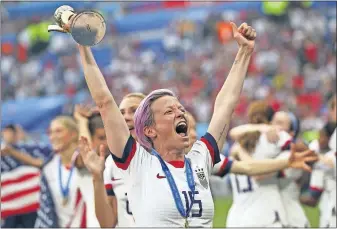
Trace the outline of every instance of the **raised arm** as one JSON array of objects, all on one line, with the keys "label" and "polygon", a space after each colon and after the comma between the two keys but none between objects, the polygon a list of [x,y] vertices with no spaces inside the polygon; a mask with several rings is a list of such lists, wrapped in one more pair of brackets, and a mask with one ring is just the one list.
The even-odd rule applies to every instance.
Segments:
[{"label": "raised arm", "polygon": [[75,106],[74,113],[73,115],[78,125],[79,130],[79,134],[80,138],[82,136],[88,139],[88,141],[91,148],[92,146],[92,142],[91,135],[89,131],[88,124],[88,119],[92,113],[89,107],[80,104],[76,104]]},{"label": "raised arm", "polygon": [[244,80],[246,75],[251,56],[253,52],[254,48],[256,33],[254,29],[253,29],[244,22],[238,29],[234,23],[231,23],[233,32],[234,39],[236,40],[239,45],[239,50],[236,57],[229,74],[225,82],[217,96],[215,102],[213,115],[209,126],[208,131],[214,138],[217,142],[218,148],[222,149],[226,136],[229,126],[229,124],[232,114],[237,103],[242,89]]},{"label": "raised arm", "polygon": [[92,97],[98,107],[100,113],[103,121],[106,134],[107,138],[108,145],[111,152],[117,157],[122,158],[123,152],[130,134],[129,130],[125,121],[111,93],[99,68],[98,67],[90,48],[89,47],[79,46],[79,50],[84,71],[85,78]]}]

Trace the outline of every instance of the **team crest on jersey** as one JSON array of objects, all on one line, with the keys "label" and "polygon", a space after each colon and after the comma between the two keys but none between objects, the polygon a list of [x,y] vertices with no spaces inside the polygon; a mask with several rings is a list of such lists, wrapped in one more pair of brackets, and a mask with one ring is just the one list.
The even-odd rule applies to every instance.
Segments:
[{"label": "team crest on jersey", "polygon": [[195,171],[200,182],[202,186],[206,189],[208,189],[208,182],[206,178],[205,174],[203,170],[203,168],[201,168],[201,169],[197,167],[195,170]]}]

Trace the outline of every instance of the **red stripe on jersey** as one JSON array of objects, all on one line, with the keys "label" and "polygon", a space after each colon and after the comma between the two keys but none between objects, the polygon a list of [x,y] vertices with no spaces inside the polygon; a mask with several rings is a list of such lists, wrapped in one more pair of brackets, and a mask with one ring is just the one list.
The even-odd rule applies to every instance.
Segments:
[{"label": "red stripe on jersey", "polygon": [[323,189],[318,187],[312,186],[310,186],[310,190],[319,192],[323,192],[325,190]]},{"label": "red stripe on jersey", "polygon": [[110,190],[113,189],[112,186],[112,184],[105,184],[105,188],[106,190]]},{"label": "red stripe on jersey", "polygon": [[292,141],[290,140],[288,140],[288,142],[287,140],[281,148],[282,151],[286,150],[288,148]]},{"label": "red stripe on jersey", "polygon": [[77,193],[76,197],[75,208],[77,208],[82,198],[82,195],[80,189],[77,189]]},{"label": "red stripe on jersey", "polygon": [[131,152],[129,152],[126,160],[124,163],[118,162],[115,160],[114,160],[117,167],[121,169],[126,170],[129,166],[135,154],[137,148],[136,141],[133,141],[132,146]]},{"label": "red stripe on jersey", "polygon": [[210,143],[209,142],[206,138],[202,137],[200,140],[203,142],[204,142],[208,149],[210,153],[212,160],[213,166],[214,164],[214,150]]},{"label": "red stripe on jersey", "polygon": [[86,228],[87,226],[86,211],[86,205],[84,202],[84,205],[82,213],[82,217],[80,227],[82,228]]},{"label": "red stripe on jersey", "polygon": [[223,163],[220,168],[219,173],[218,171],[218,175],[222,174],[222,173],[226,167],[227,164],[229,160],[228,157],[226,157]]},{"label": "red stripe on jersey", "polygon": [[39,207],[39,203],[34,203],[23,207],[17,208],[19,209],[14,209],[1,211],[1,217],[2,219],[6,218],[10,216],[23,214],[31,212],[37,211],[40,206]]},{"label": "red stripe on jersey", "polygon": [[40,186],[37,186],[27,189],[16,192],[5,196],[1,197],[1,202],[10,201],[32,193],[40,191]]}]

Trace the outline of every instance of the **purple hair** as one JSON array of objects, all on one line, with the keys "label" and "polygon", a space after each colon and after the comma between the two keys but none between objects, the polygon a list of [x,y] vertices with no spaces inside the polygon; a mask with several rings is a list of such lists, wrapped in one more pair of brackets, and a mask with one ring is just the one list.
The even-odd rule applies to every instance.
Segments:
[{"label": "purple hair", "polygon": [[141,146],[143,146],[146,150],[150,151],[153,147],[153,143],[151,139],[145,135],[144,130],[145,127],[148,127],[154,124],[154,120],[153,113],[151,109],[151,106],[154,101],[164,96],[171,96],[176,97],[174,93],[171,91],[167,89],[159,89],[153,91],[148,95],[144,98],[138,107],[134,115],[135,127],[135,132],[139,142]]}]

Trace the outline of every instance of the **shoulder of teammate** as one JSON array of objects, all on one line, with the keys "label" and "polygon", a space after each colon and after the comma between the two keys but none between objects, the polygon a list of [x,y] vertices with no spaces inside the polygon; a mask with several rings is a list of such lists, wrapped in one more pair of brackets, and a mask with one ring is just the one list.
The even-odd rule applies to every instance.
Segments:
[{"label": "shoulder of teammate", "polygon": [[142,146],[130,135],[128,140],[125,145],[122,158],[117,157],[113,154],[110,155],[118,168],[124,170],[128,170],[129,168],[132,163],[134,167],[135,166],[142,164],[139,162],[151,154]]},{"label": "shoulder of teammate", "polygon": [[220,154],[217,143],[213,136],[209,133],[207,133],[203,136],[202,136],[200,140],[196,141],[192,147],[192,148],[188,155],[191,156],[201,157],[205,157],[212,166],[219,162],[220,162]]},{"label": "shoulder of teammate", "polygon": [[48,166],[52,164],[53,161],[57,159],[57,156],[54,154],[52,154],[50,155],[44,159],[43,164],[41,168],[41,170],[45,171],[48,172],[46,171],[51,171],[52,169]]}]

